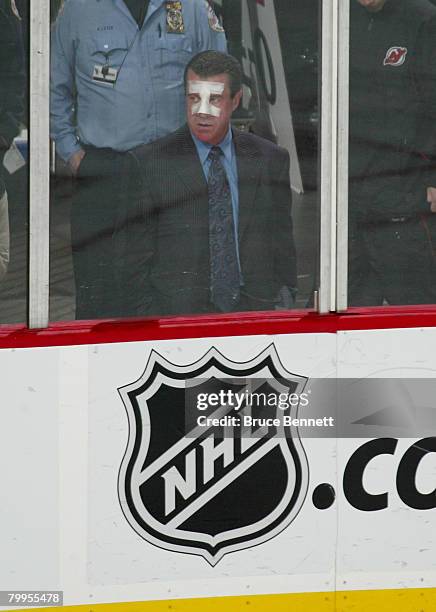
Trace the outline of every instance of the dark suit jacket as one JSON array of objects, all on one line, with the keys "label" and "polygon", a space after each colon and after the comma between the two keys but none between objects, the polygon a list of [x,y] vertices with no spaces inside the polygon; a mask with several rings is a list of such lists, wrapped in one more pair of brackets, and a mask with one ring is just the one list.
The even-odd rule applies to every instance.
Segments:
[{"label": "dark suit jacket", "polygon": [[[213,312],[217,310],[210,302],[210,284],[208,198],[207,185],[196,149],[188,128],[184,126],[168,136],[153,143],[139,147],[131,152],[133,167],[130,171],[136,186],[138,204],[127,224],[126,241],[129,284],[127,291],[130,302],[129,315],[170,315]],[[283,287],[296,288],[296,265],[291,216],[291,194],[289,180],[289,156],[287,151],[257,136],[233,130],[233,136],[237,160],[239,191],[239,248],[241,268],[244,284],[237,310],[270,310],[282,304],[278,294]]]}]

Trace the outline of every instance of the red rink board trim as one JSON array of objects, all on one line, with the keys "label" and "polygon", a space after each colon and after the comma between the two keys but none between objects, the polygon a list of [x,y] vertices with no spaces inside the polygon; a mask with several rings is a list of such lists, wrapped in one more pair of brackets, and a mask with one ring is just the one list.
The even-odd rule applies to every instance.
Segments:
[{"label": "red rink board trim", "polygon": [[80,321],[53,323],[47,328],[39,330],[29,330],[24,325],[0,326],[0,348],[14,348],[59,346],[189,338],[306,333],[335,333],[339,331],[429,327],[436,327],[436,306],[405,307],[351,308],[345,313],[321,315],[309,311],[265,312],[218,315],[208,315],[185,317],[169,317],[158,319],[142,319],[87,321]]}]

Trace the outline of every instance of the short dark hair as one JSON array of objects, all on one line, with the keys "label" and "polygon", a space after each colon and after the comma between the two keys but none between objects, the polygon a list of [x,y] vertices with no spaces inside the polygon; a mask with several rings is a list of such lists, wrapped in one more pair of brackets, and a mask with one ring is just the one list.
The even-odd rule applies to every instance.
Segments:
[{"label": "short dark hair", "polygon": [[190,69],[200,77],[206,78],[221,74],[227,74],[229,78],[230,94],[232,99],[242,87],[242,69],[238,60],[234,57],[225,53],[212,50],[201,52],[194,56],[186,66],[184,76],[185,92],[187,83],[187,74]]}]

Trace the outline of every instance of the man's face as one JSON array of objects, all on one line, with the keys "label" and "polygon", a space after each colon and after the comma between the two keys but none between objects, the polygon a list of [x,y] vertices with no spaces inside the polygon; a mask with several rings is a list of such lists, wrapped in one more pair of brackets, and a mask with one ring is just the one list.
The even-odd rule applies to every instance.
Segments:
[{"label": "man's face", "polygon": [[200,141],[215,145],[219,144],[225,136],[228,130],[232,113],[237,108],[243,91],[237,92],[233,99],[230,94],[229,79],[228,74],[220,74],[209,77],[200,77],[189,69],[187,76],[187,121],[191,131]]},{"label": "man's face", "polygon": [[386,1],[387,0],[357,0],[361,5],[371,12],[377,12],[382,9]]}]

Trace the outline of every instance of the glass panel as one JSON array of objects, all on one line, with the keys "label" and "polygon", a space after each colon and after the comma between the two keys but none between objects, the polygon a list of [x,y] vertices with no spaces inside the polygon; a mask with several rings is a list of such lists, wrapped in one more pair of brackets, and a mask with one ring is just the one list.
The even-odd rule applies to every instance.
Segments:
[{"label": "glass panel", "polygon": [[28,254],[27,250],[28,208],[28,150],[27,146],[28,102],[27,89],[28,23],[27,2],[9,1],[2,2],[0,13],[0,28],[2,39],[0,54],[0,151],[2,163],[0,167],[0,324],[25,323],[27,315],[27,274]]},{"label": "glass panel", "polygon": [[428,2],[409,3],[380,0],[351,0],[350,70],[349,235],[349,306],[372,306],[386,304],[417,304],[436,303],[436,275],[434,252],[436,233],[436,175],[434,162],[436,150],[436,54],[434,44],[436,33],[436,8]]},{"label": "glass panel", "polygon": [[[310,307],[318,281],[318,37],[318,2],[278,0],[222,0],[208,5],[202,0],[187,2],[143,2],[116,0],[117,9],[69,2],[60,10],[52,3],[53,26],[51,88],[51,135],[56,145],[55,172],[52,177],[51,280],[51,320],[269,310]],[[196,61],[187,77],[189,91],[185,99],[183,80],[185,67],[200,51],[226,49],[242,65],[242,76],[228,59],[208,56]],[[219,144],[222,151],[210,151]]]}]

